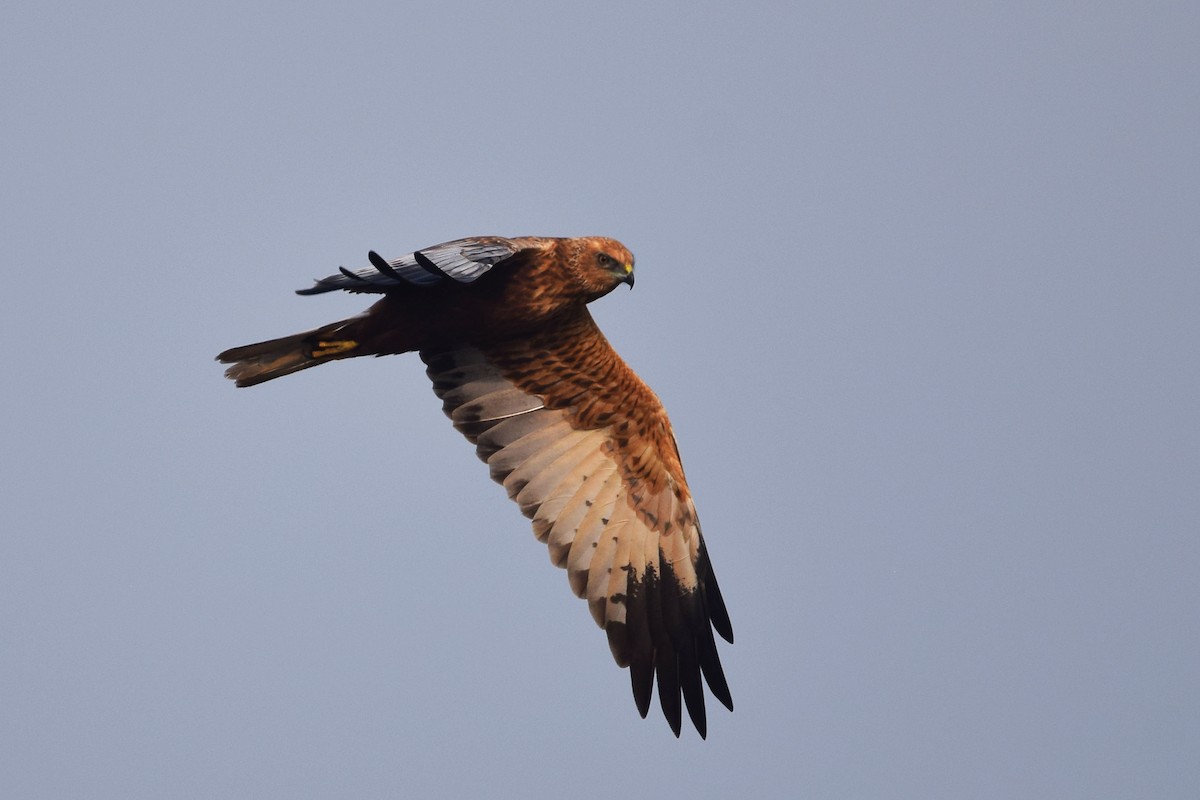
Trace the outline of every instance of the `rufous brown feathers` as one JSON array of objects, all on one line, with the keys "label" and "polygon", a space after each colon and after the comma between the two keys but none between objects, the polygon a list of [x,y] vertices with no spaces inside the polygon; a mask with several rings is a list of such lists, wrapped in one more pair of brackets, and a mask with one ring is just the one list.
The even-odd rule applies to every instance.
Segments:
[{"label": "rufous brown feathers", "polygon": [[593,620],[606,631],[615,661],[629,670],[636,707],[645,717],[656,683],[661,707],[674,733],[679,736],[683,706],[702,738],[707,730],[703,684],[731,711],[732,702],[712,631],[732,643],[732,627],[712,570],[669,421],[657,397],[614,352],[585,307],[621,284],[633,285],[633,257],[621,243],[606,238],[476,237],[441,244],[389,261],[371,252],[371,267],[322,278],[303,295],[339,290],[382,294],[382,298],[362,315],[304,333],[228,350],[218,356],[239,386],[249,386],[334,359],[418,351],[447,414],[533,525],[535,536],[547,545],[551,562],[566,569],[572,590],[587,601]]}]

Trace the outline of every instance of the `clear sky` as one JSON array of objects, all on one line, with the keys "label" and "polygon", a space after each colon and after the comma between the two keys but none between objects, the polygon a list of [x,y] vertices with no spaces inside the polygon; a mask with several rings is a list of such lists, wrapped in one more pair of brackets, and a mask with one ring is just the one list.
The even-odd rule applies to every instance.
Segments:
[{"label": "clear sky", "polygon": [[[1200,18],[1196,3],[346,3],[336,10],[288,3],[56,3],[6,2],[0,12],[0,198],[4,251],[0,505],[0,795],[13,798],[612,797],[1195,798],[1200,792]],[[221,349],[338,320],[365,307],[364,297],[291,294],[339,266],[474,234],[613,235],[637,253],[638,288],[602,299],[592,310],[616,348],[660,395],[671,414],[738,642],[721,650],[737,711],[710,707],[709,739],[673,738],[657,707],[643,722],[603,637],[516,509],[444,417],[415,356],[341,363],[238,391],[211,359]]]}]

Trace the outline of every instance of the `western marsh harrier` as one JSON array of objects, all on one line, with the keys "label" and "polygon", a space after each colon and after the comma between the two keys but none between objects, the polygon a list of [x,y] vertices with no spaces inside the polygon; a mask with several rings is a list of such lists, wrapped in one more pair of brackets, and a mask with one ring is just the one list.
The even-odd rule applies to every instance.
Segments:
[{"label": "western marsh harrier", "polygon": [[656,677],[661,707],[676,737],[681,729],[681,697],[700,736],[707,735],[702,675],[714,697],[733,710],[712,630],[733,642],[731,624],[709,561],[669,420],[658,398],[614,352],[585,306],[634,278],[632,254],[621,244],[609,238],[472,237],[425,248],[389,262],[370,252],[370,267],[326,277],[299,295],[342,290],[383,295],[366,313],[303,333],[228,350],[217,356],[238,386],[250,386],[330,361],[361,356],[418,352],[446,413],[532,523],[535,536],[548,545],[551,562],[567,569],[571,589],[587,601],[594,620],[604,629],[617,664],[629,667],[636,708],[646,717]]}]

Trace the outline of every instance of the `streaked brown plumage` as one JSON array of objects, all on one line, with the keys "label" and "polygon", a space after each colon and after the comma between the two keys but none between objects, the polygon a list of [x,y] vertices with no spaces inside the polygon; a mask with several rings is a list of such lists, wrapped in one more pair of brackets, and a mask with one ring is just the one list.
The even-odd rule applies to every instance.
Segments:
[{"label": "streaked brown plumage", "polygon": [[633,257],[621,243],[606,238],[476,237],[433,246],[388,262],[371,252],[372,268],[329,276],[301,295],[337,290],[382,293],[382,299],[361,315],[300,334],[228,350],[217,356],[238,386],[248,386],[336,359],[418,351],[446,412],[532,523],[536,538],[548,544],[552,562],[567,569],[572,590],[587,601],[595,622],[605,629],[617,664],[629,667],[637,710],[646,716],[657,675],[660,704],[676,736],[681,730],[681,697],[701,737],[707,734],[701,675],[716,698],[732,711],[732,702],[716,649],[713,630],[732,643],[731,625],[710,565],[669,422],[658,398],[614,352],[585,307],[623,282],[633,286]]}]

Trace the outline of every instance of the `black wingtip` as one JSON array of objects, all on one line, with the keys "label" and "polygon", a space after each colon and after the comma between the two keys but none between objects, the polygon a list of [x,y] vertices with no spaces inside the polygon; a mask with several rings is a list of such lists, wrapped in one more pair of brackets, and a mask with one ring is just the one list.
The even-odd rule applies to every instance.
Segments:
[{"label": "black wingtip", "polygon": [[323,279],[315,279],[314,286],[296,290],[295,293],[302,296],[310,296],[334,291],[336,287],[330,286],[325,283]]},{"label": "black wingtip", "polygon": [[730,691],[720,662],[711,628],[706,627],[694,641],[700,669],[707,684],[714,697],[728,709],[733,711],[733,703]]},{"label": "black wingtip", "polygon": [[402,276],[384,259],[379,254],[372,250],[368,254],[368,259],[373,267],[382,274],[399,282],[404,282]]},{"label": "black wingtip", "polygon": [[678,654],[679,664],[679,683],[688,715],[702,739],[706,737],[706,713],[702,680],[701,675],[701,668],[693,648],[689,646]]},{"label": "black wingtip", "polygon": [[[330,292],[342,288],[350,288],[331,283],[328,278],[321,278],[319,279],[314,279],[314,285],[308,288],[296,290],[296,294],[301,295],[313,295]],[[346,278],[357,283],[366,283],[365,279],[344,267],[345,266],[338,266],[339,272]]]},{"label": "black wingtip", "polygon": [[647,716],[651,705],[654,681],[654,669],[652,661],[643,659],[634,659],[629,666],[633,694],[638,712],[644,720]]},{"label": "black wingtip", "polygon": [[676,655],[668,646],[660,647],[656,655],[657,686],[661,710],[675,736],[680,737],[682,718],[682,702]]},{"label": "black wingtip", "polygon": [[700,549],[700,559],[697,565],[697,572],[702,574],[702,578],[704,585],[704,598],[707,615],[718,634],[730,644],[734,643],[734,635],[731,622],[714,572],[712,568],[704,541],[702,536],[699,543]]},{"label": "black wingtip", "polygon": [[428,272],[438,277],[443,278],[448,277],[445,272],[438,267],[432,260],[419,251],[413,253],[413,257],[417,264]]}]

